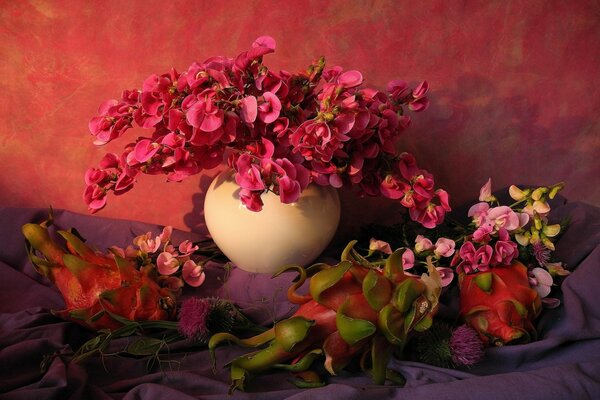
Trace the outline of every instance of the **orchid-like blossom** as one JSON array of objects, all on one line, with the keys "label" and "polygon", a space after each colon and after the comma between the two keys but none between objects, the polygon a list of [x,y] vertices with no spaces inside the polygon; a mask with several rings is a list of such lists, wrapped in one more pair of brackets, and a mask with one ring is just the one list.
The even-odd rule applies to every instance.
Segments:
[{"label": "orchid-like blossom", "polygon": [[133,239],[133,243],[140,248],[141,251],[147,253],[153,253],[157,251],[161,246],[161,239],[159,236],[153,237],[152,232],[147,232],[146,234],[140,235]]},{"label": "orchid-like blossom", "polygon": [[186,256],[191,254],[195,251],[199,249],[199,247],[198,246],[193,244],[190,240],[185,240],[179,244],[178,249],[181,256]]},{"label": "orchid-like blossom", "polygon": [[513,260],[517,258],[519,253],[517,248],[517,244],[511,240],[508,231],[505,229],[501,229],[498,233],[498,239],[494,246],[493,265],[510,265]]},{"label": "orchid-like blossom", "polygon": [[385,254],[392,254],[392,250],[388,242],[383,241],[381,240],[377,240],[373,238],[370,239],[369,248],[369,252],[379,251]]},{"label": "orchid-like blossom", "polygon": [[415,240],[415,245],[414,247],[416,252],[419,253],[425,252],[433,249],[434,247],[433,243],[427,238],[422,235],[417,235],[416,239]]},{"label": "orchid-like blossom", "polygon": [[434,253],[438,257],[450,257],[454,254],[455,250],[455,244],[454,240],[442,237],[437,240],[435,244]]},{"label": "orchid-like blossom", "polygon": [[165,275],[171,275],[177,272],[179,268],[180,264],[176,256],[168,252],[163,252],[158,255],[156,265],[157,263],[157,268],[160,274]]},{"label": "orchid-like blossom", "polygon": [[403,270],[408,270],[414,267],[415,261],[415,256],[412,250],[407,248],[404,252],[403,251],[402,258]]},{"label": "orchid-like blossom", "polygon": [[492,195],[491,186],[491,178],[489,178],[487,182],[484,184],[480,190],[479,199],[479,201],[486,202],[491,202],[496,200],[496,196]]},{"label": "orchid-like blossom", "polygon": [[197,264],[192,260],[187,260],[184,264],[182,268],[182,276],[186,283],[193,287],[197,287],[203,284],[206,277],[201,264]]},{"label": "orchid-like blossom", "polygon": [[532,287],[537,291],[541,298],[545,298],[550,294],[553,283],[553,279],[551,274],[543,268],[537,267],[529,271],[529,282]]},{"label": "orchid-like blossom", "polygon": [[436,269],[440,275],[442,283],[442,287],[447,287],[453,280],[454,276],[454,272],[451,268],[445,267],[436,267]]},{"label": "orchid-like blossom", "polygon": [[493,251],[492,247],[486,244],[476,249],[472,242],[468,241],[461,246],[459,253],[459,258],[461,260],[456,269],[458,273],[470,273],[479,271],[481,272],[489,270],[490,266],[490,260],[492,259]]}]

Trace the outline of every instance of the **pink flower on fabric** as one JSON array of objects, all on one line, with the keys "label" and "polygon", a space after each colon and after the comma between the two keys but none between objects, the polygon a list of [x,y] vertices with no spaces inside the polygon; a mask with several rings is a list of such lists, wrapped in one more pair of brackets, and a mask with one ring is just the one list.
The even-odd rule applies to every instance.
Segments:
[{"label": "pink flower on fabric", "polygon": [[197,287],[203,284],[206,278],[205,274],[201,265],[197,265],[193,260],[189,260],[184,263],[182,270],[182,276],[185,282],[189,285],[193,287]]},{"label": "pink flower on fabric", "polygon": [[455,250],[455,242],[450,239],[441,237],[437,240],[435,244],[434,254],[439,257],[450,257],[454,254]]},{"label": "pink flower on fabric", "polygon": [[392,250],[390,246],[387,242],[381,240],[377,240],[373,238],[370,239],[369,247],[369,251],[377,251],[381,252],[385,254],[392,254]]},{"label": "pink flower on fabric", "polygon": [[159,249],[161,245],[161,241],[160,237],[153,237],[150,231],[145,234],[140,235],[133,239],[133,243],[140,248],[140,250],[146,253],[150,254],[155,252]]},{"label": "pink flower on fabric", "polygon": [[199,249],[199,247],[198,246],[193,244],[190,240],[185,240],[179,244],[178,249],[179,252],[182,256],[186,256],[193,253],[195,251]]},{"label": "pink flower on fabric", "polygon": [[170,241],[173,230],[173,227],[171,226],[165,226],[162,231],[159,237],[162,243],[166,243]]},{"label": "pink flower on fabric", "polygon": [[553,283],[553,279],[551,275],[546,270],[542,268],[537,267],[527,273],[529,274],[529,282],[532,287],[537,291],[541,298],[547,297],[550,294]]},{"label": "pink flower on fabric", "polygon": [[415,250],[418,254],[419,253],[433,249],[434,247],[433,243],[427,238],[422,235],[418,235],[415,240]]},{"label": "pink flower on fabric", "polygon": [[180,265],[178,259],[172,254],[168,252],[161,252],[157,258],[157,268],[160,274],[165,275],[171,275],[178,271]]}]

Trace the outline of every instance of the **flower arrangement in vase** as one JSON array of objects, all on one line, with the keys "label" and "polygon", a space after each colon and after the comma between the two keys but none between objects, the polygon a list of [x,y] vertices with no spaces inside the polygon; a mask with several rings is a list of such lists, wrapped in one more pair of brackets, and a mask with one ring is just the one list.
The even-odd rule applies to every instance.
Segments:
[{"label": "flower arrangement in vase", "polygon": [[220,165],[225,158],[234,172],[241,202],[250,211],[260,211],[263,207],[262,194],[273,191],[284,204],[295,203],[310,183],[337,188],[347,185],[359,187],[362,194],[387,197],[398,201],[409,210],[411,218],[430,228],[440,224],[449,208],[447,192],[435,188],[433,176],[417,166],[413,156],[396,150],[398,138],[412,121],[405,111],[419,112],[426,109],[428,85],[425,81],[412,88],[403,80],[390,81],[386,92],[364,87],[362,74],[355,70],[346,71],[337,66],[326,68],[324,58],[313,61],[304,73],[273,72],[263,62],[263,56],[275,51],[275,40],[267,35],[255,40],[250,49],[233,58],[218,56],[193,64],[182,74],[173,69],[169,73],[152,75],[143,82],[141,90],[125,90],[120,99],[108,100],[101,104],[98,115],[90,119],[89,128],[99,146],[121,137],[133,125],[151,130],[151,134],[126,145],[123,154],[107,154],[97,167],[86,171],[84,199],[92,213],[106,206],[108,193],[123,194],[132,188],[138,174],[165,174],[168,181],[176,182]]}]

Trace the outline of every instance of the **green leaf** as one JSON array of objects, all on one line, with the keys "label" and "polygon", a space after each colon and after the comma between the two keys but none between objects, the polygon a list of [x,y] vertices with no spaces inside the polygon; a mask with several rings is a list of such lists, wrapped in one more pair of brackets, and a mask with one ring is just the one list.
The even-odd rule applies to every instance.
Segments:
[{"label": "green leaf", "polygon": [[473,280],[478,287],[483,291],[490,294],[491,290],[493,277],[493,273],[491,272],[481,272],[483,273],[478,273],[473,279]]},{"label": "green leaf", "polygon": [[395,287],[394,293],[392,297],[392,304],[402,313],[407,312],[410,308],[415,300],[422,294],[425,289],[424,284],[417,279],[407,278]]},{"label": "green leaf", "polygon": [[310,328],[315,324],[315,320],[309,320],[303,317],[297,316],[278,322],[274,327],[276,340],[286,352],[291,352],[296,345],[304,340],[308,335]]},{"label": "green leaf", "polygon": [[390,343],[382,336],[377,336],[372,340],[371,354],[373,383],[379,385],[384,385],[387,373],[387,367],[391,354]]},{"label": "green leaf", "polygon": [[320,301],[320,296],[323,292],[336,284],[352,266],[351,261],[343,261],[333,267],[319,271],[310,279],[310,293],[314,300],[318,302]]},{"label": "green leaf", "polygon": [[387,259],[384,268],[384,275],[390,280],[395,283],[400,282],[405,276],[403,267],[402,256],[406,249],[400,248],[393,252]]},{"label": "green leaf", "polygon": [[369,304],[375,311],[379,311],[390,301],[392,293],[392,289],[390,281],[380,274],[373,270],[369,270],[363,281],[362,287],[364,296]]},{"label": "green leaf", "polygon": [[382,332],[390,343],[396,346],[403,346],[406,338],[403,328],[404,322],[404,316],[392,304],[388,304],[379,312],[378,319],[378,325]]},{"label": "green leaf", "polygon": [[309,352],[303,355],[298,361],[293,364],[274,364],[273,368],[281,369],[293,372],[299,372],[307,370],[311,366],[313,362],[323,354],[323,350],[319,349],[314,349]]},{"label": "green leaf", "polygon": [[147,356],[152,355],[158,353],[165,344],[165,342],[161,339],[142,337],[128,345],[125,352],[132,355],[141,356]]},{"label": "green leaf", "polygon": [[351,346],[375,333],[377,327],[372,323],[370,321],[356,318],[352,318],[344,314],[348,301],[346,301],[338,310],[336,316],[336,325],[343,340]]}]

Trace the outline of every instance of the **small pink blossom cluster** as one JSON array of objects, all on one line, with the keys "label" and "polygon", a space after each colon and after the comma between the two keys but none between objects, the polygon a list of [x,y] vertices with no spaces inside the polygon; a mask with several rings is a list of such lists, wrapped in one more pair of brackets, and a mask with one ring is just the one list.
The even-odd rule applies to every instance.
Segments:
[{"label": "small pink blossom cluster", "polygon": [[519,257],[519,245],[524,249],[531,246],[528,252],[532,253],[538,266],[529,268],[530,281],[543,298],[549,294],[553,275],[565,275],[565,269],[555,267],[556,263],[549,263],[549,252],[555,249],[551,239],[560,233],[560,224],[548,224],[549,205],[545,199],[552,198],[563,188],[562,184],[532,189],[520,189],[514,185],[510,187],[509,192],[515,203],[510,206],[499,205],[492,207],[492,203],[498,203],[497,198],[491,194],[491,178],[480,190],[479,202],[469,209],[468,215],[472,220],[473,231],[469,234],[450,264],[455,267],[458,273],[470,273],[488,270],[492,267],[509,265]]},{"label": "small pink blossom cluster", "polygon": [[[406,274],[416,276],[421,274],[418,271],[419,265],[425,265],[429,262],[433,263],[440,274],[443,288],[447,286],[452,282],[454,275],[454,271],[450,268],[436,265],[444,258],[448,258],[453,256],[455,252],[455,241],[449,238],[441,237],[436,240],[435,244],[429,239],[422,235],[418,235],[415,240],[415,244],[413,248],[402,248],[402,255],[401,257],[403,269]],[[393,253],[390,244],[384,241],[371,238],[369,246],[369,253],[379,252],[388,255]]]},{"label": "small pink blossom cluster", "polygon": [[479,198],[480,202],[472,206],[468,212],[468,216],[472,218],[472,224],[475,229],[465,240],[452,262],[458,273],[469,273],[486,271],[495,266],[510,265],[519,255],[517,243],[511,239],[511,235],[521,231],[524,226],[529,222],[529,215],[524,212],[516,212],[510,207],[501,205],[491,208],[490,203],[495,202],[496,198],[491,193],[491,178],[481,189]]},{"label": "small pink blossom cluster", "polygon": [[397,152],[398,138],[411,122],[404,109],[419,113],[428,107],[428,83],[422,82],[413,89],[405,81],[397,80],[388,83],[386,92],[363,87],[363,75],[357,71],[345,71],[339,66],[325,68],[324,58],[313,62],[305,72],[293,74],[286,71],[275,73],[263,64],[263,56],[275,51],[275,40],[265,35],[257,39],[250,49],[233,58],[213,57],[202,63],[194,63],[184,72],[171,71],[161,75],[152,75],[144,81],[141,90],[125,90],[119,100],[108,100],[101,105],[97,116],[90,120],[89,127],[97,145],[102,145],[120,137],[134,126],[152,130],[152,134],[127,145],[121,155],[107,154],[97,167],[86,171],[84,199],[91,213],[105,207],[108,193],[121,194],[132,188],[139,174],[165,174],[169,181],[178,181],[207,169],[215,168],[226,158],[241,189],[239,198],[248,209],[259,212],[262,208],[261,194],[268,190],[278,194],[282,203],[294,203],[309,183],[339,187],[357,185],[363,194],[374,196],[380,195],[396,200],[409,209],[411,218],[430,228],[440,224],[449,208],[447,192],[435,188],[433,176],[417,166],[413,156]]},{"label": "small pink blossom cluster", "polygon": [[153,274],[160,286],[168,288],[177,293],[183,288],[184,282],[190,286],[195,287],[202,285],[205,279],[204,267],[208,259],[204,259],[201,263],[191,257],[200,247],[186,239],[177,246],[172,244],[171,237],[173,229],[170,225],[163,229],[160,235],[154,235],[150,232],[134,237],[133,244],[124,249],[117,247],[111,247],[120,257],[136,260],[142,271],[149,274]]}]

